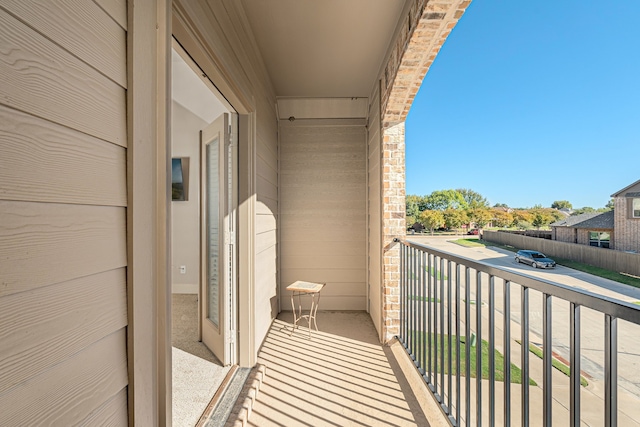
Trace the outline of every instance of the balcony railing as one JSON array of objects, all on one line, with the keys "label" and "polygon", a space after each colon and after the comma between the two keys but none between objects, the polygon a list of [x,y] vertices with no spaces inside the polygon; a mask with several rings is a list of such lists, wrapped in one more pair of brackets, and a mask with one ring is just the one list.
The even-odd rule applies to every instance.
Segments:
[{"label": "balcony railing", "polygon": [[[632,304],[546,280],[504,269],[411,242],[398,240],[401,254],[400,311],[400,340],[452,425],[530,425],[532,411],[536,414],[534,424],[549,426],[561,419],[561,425],[580,426],[581,415],[581,399],[585,399],[590,417],[594,415],[594,405],[600,405],[598,425],[615,426],[619,422],[618,393],[619,389],[618,352],[619,323],[625,323],[625,337],[640,339],[640,310]],[[624,389],[625,401],[640,408],[640,391],[630,386]],[[589,369],[584,375],[599,385],[581,393],[581,363]],[[560,381],[553,365],[554,360],[564,360],[571,372]],[[527,351],[532,343],[543,353],[541,359]],[[637,358],[630,366],[637,366],[640,351],[624,351]],[[533,385],[531,376],[541,378],[541,388]],[[520,374],[521,384],[512,384],[514,374]],[[568,397],[565,388],[558,387],[562,381],[568,381]],[[588,350],[581,342],[581,336],[589,343]],[[594,360],[593,355],[599,352],[601,360]],[[588,331],[581,326],[588,323]],[[637,370],[630,375],[637,377]]]}]

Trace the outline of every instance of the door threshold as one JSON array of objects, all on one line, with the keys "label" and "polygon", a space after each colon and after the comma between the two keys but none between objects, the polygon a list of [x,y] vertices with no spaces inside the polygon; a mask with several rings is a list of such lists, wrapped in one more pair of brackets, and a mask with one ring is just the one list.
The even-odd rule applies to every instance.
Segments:
[{"label": "door threshold", "polygon": [[223,427],[226,423],[243,388],[251,370],[250,368],[241,368],[234,364],[230,369],[225,378],[204,411],[195,427]]}]

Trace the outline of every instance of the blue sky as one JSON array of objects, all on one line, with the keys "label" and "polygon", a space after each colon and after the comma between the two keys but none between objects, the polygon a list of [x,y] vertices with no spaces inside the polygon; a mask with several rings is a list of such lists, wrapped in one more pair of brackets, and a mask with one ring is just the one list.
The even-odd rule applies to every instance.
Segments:
[{"label": "blue sky", "polygon": [[512,207],[550,206],[555,200],[568,200],[575,207],[603,207],[613,193],[640,179],[640,1],[584,2],[571,0],[530,2],[518,1],[474,0],[450,35],[430,69],[412,106],[406,124],[407,194],[425,195],[435,190],[469,188],[482,194],[492,204],[505,203]]}]

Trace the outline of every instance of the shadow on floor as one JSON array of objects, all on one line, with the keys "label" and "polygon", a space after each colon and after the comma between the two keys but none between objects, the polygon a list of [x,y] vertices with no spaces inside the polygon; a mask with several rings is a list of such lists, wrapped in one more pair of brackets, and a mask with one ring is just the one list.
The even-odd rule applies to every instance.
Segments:
[{"label": "shadow on floor", "polygon": [[292,312],[284,312],[274,321],[259,353],[259,361],[266,366],[267,373],[249,420],[249,426],[269,426],[429,426],[428,422],[406,382],[398,379],[398,366],[379,343],[378,336],[369,315],[364,312],[326,312],[318,312],[317,320],[320,332],[313,331],[310,340],[305,323],[290,336]]}]

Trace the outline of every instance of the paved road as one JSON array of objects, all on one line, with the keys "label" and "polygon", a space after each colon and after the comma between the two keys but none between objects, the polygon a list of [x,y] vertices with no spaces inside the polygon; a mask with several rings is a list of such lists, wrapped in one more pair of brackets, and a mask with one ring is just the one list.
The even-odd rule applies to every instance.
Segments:
[{"label": "paved road", "polygon": [[[561,266],[551,270],[543,270],[515,262],[513,252],[493,247],[464,247],[448,241],[459,237],[448,236],[444,237],[407,236],[407,240],[423,244],[439,250],[466,257],[508,270],[542,278],[599,294],[604,296],[629,302],[640,301],[640,289]],[[640,398],[640,325],[620,321],[618,327],[618,361],[619,387]],[[581,339],[582,357],[580,367],[597,381],[602,381],[604,377],[604,315],[584,308],[581,317],[582,328]],[[553,349],[568,360],[569,356],[569,302],[553,298]],[[532,292],[530,296],[530,317],[531,331],[541,339],[542,335],[542,294]],[[511,309],[513,322],[520,323],[520,305],[519,290],[513,289],[511,293]],[[496,281],[496,305],[498,312],[502,313],[502,281]],[[497,320],[496,326],[501,327]]]}]

